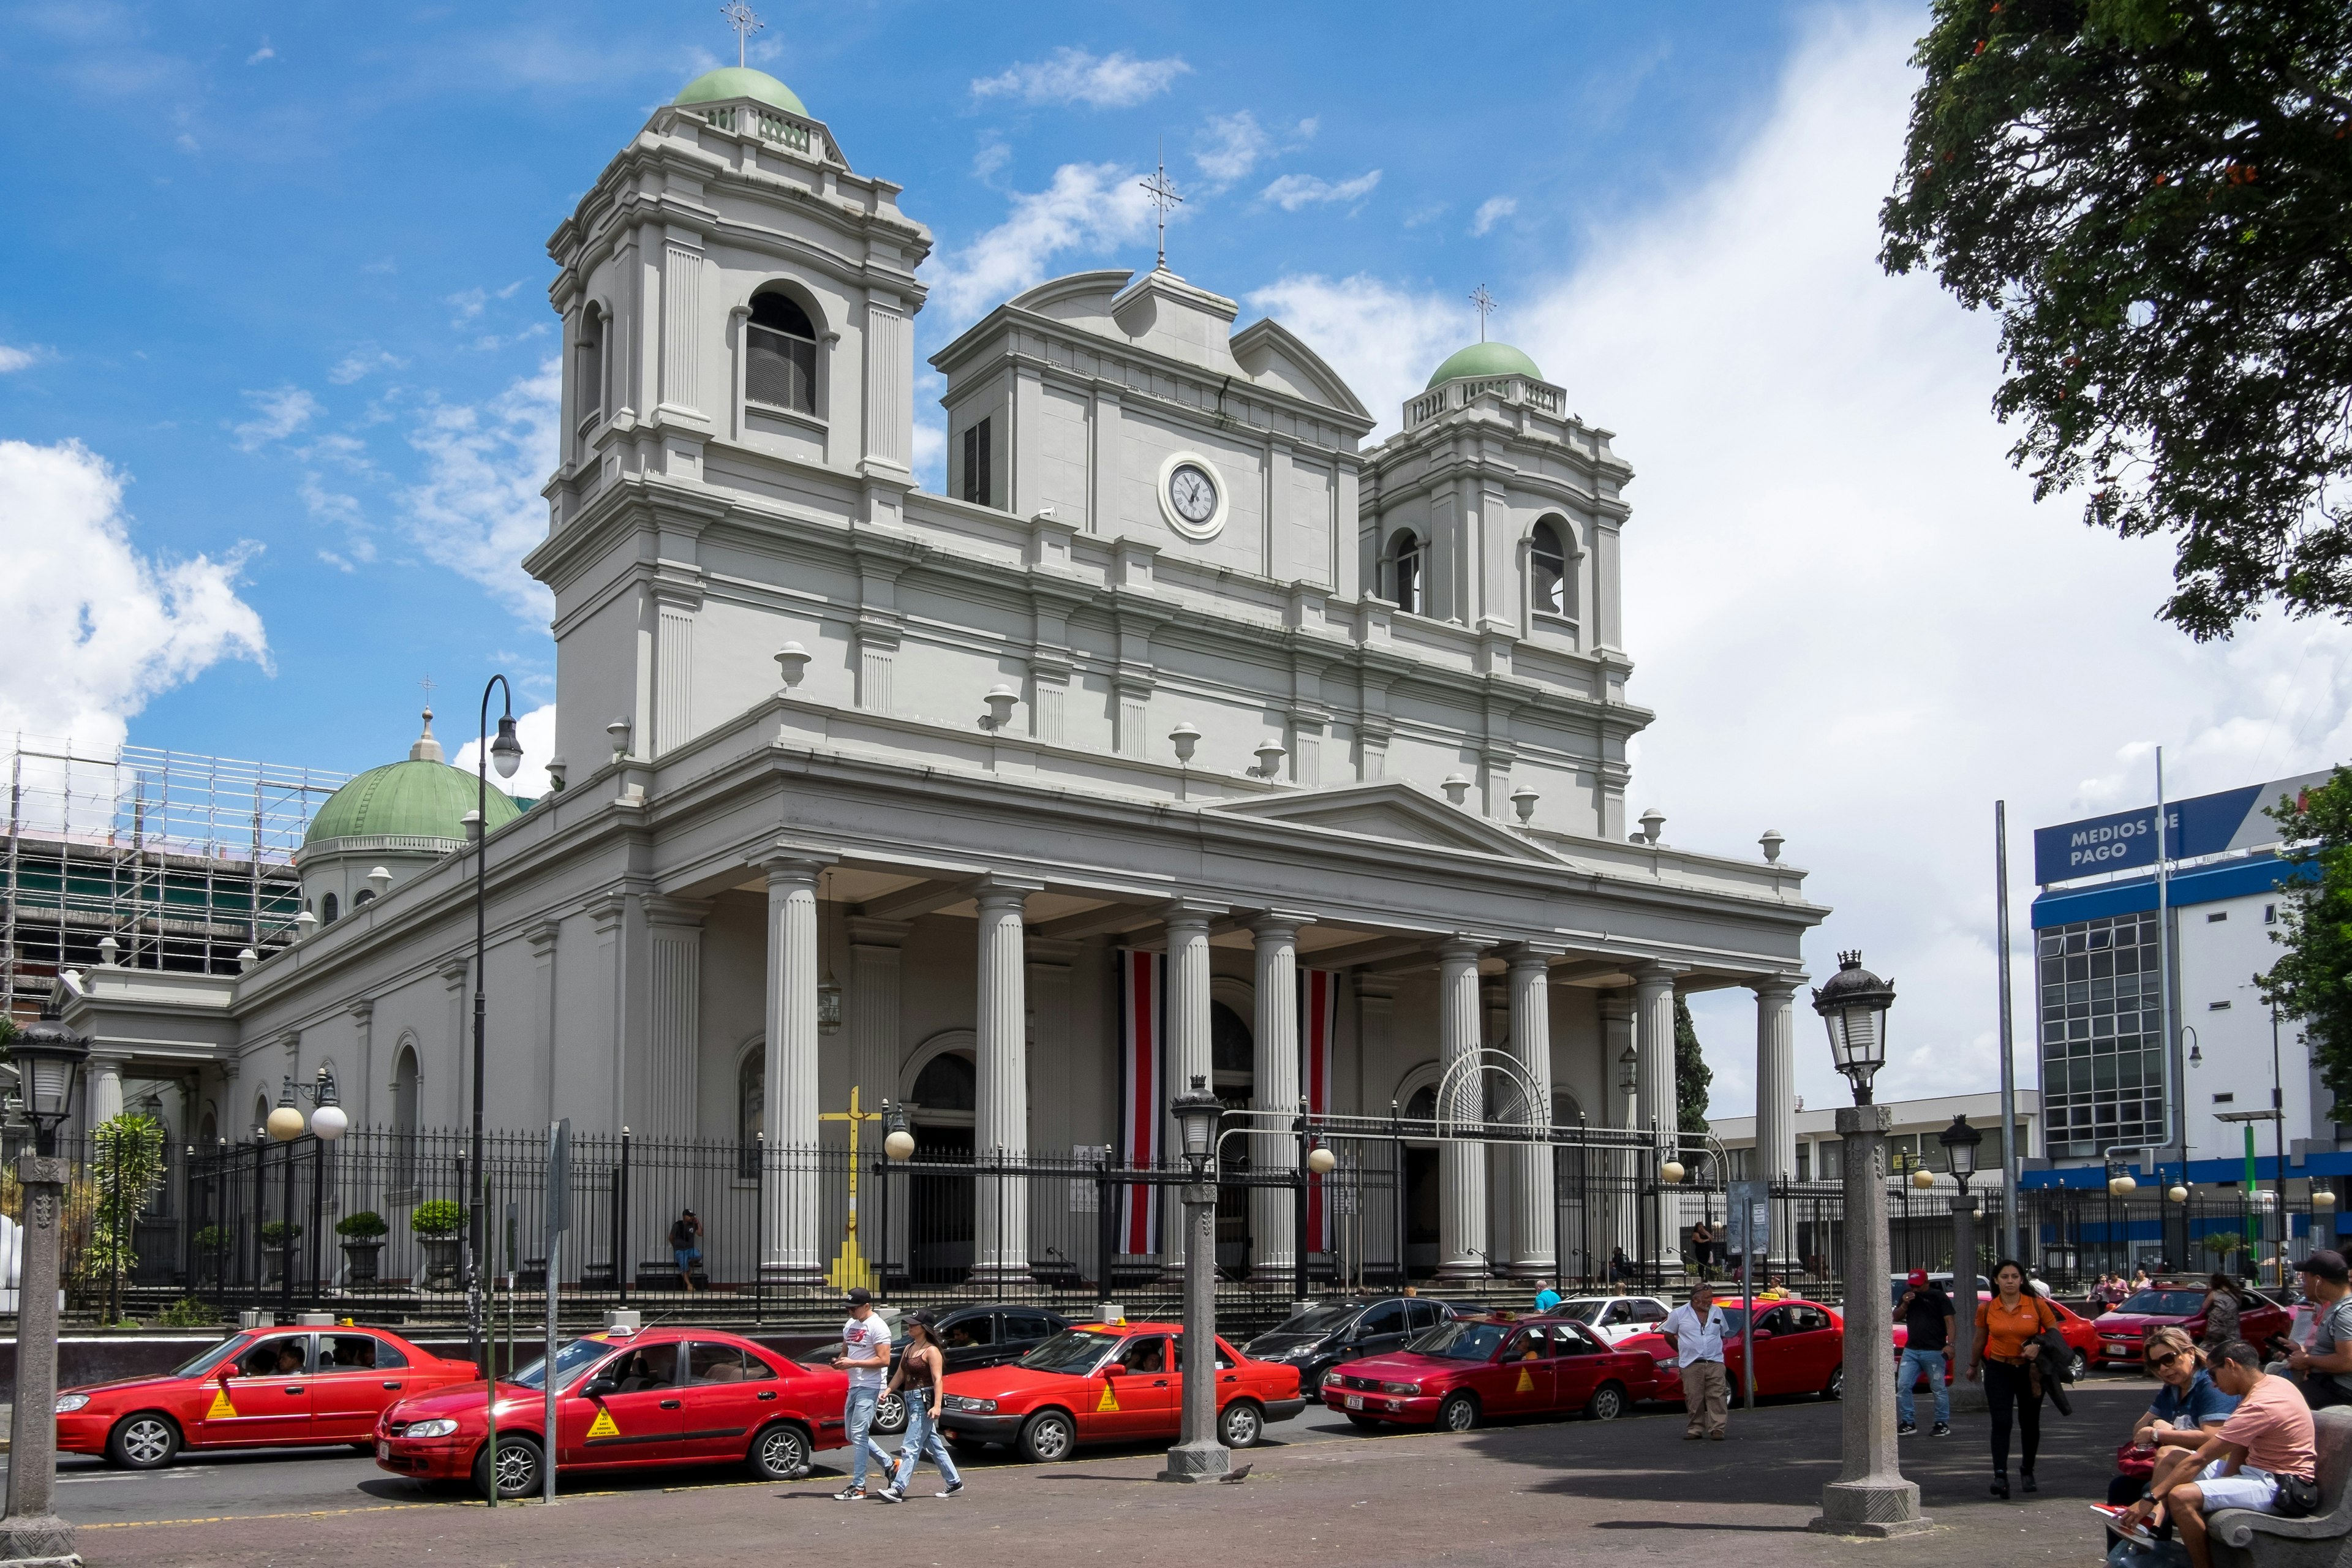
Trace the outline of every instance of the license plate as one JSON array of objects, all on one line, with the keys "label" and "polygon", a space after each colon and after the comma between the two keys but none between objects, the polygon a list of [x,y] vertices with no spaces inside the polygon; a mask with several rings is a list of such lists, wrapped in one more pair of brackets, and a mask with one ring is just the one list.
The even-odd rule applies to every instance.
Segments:
[{"label": "license plate", "polygon": [[388,1460],[389,1457],[389,1442],[380,1439],[376,1445],[376,1457],[379,1461]]},{"label": "license plate", "polygon": [[1361,1410],[1364,1406],[1364,1400],[1360,1394],[1347,1394],[1344,1399],[1344,1407],[1350,1410]]}]

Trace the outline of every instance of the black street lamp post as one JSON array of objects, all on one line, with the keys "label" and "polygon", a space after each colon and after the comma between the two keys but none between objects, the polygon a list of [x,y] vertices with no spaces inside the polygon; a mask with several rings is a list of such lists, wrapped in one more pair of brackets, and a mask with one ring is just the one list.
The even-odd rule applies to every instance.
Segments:
[{"label": "black street lamp post", "polygon": [[1948,1170],[1959,1189],[1952,1211],[1954,1246],[1953,1285],[1956,1299],[1954,1359],[1954,1382],[1956,1386],[1968,1386],[1974,1351],[1973,1328],[1977,1300],[1977,1254],[1969,1183],[1976,1173],[1978,1154],[1984,1134],[1969,1124],[1964,1115],[1957,1115],[1952,1124],[1938,1135]]},{"label": "black street lamp post", "polygon": [[[490,1423],[488,1443],[491,1458],[488,1504],[497,1506],[500,1471],[496,1432],[496,1383],[488,1356],[486,1288],[489,1259],[488,1186],[485,1143],[486,1018],[485,969],[487,915],[488,768],[494,764],[502,778],[513,777],[522,755],[511,710],[511,689],[502,674],[491,677],[483,692],[478,734],[488,737],[488,705],[493,689],[501,692],[502,710],[496,735],[477,755],[478,800],[474,824],[476,868],[476,941],[474,968],[471,1123],[467,1180],[470,1211],[464,1270],[467,1295],[468,1354],[485,1376],[485,1407]],[[615,1256],[616,1278],[626,1266]]]},{"label": "black street lamp post", "polygon": [[1168,1450],[1166,1466],[1157,1479],[1180,1482],[1204,1482],[1223,1479],[1229,1469],[1227,1452],[1216,1431],[1215,1263],[1217,1185],[1211,1167],[1223,1106],[1202,1076],[1193,1076],[1190,1091],[1171,1098],[1170,1109],[1179,1126],[1190,1178],[1179,1190],[1184,1215],[1185,1273],[1182,1346],[1183,1375],[1180,1444]]},{"label": "black street lamp post", "polygon": [[1885,1016],[1895,996],[1892,985],[1862,968],[1858,952],[1840,954],[1840,971],[1814,993],[1814,1006],[1825,1022],[1836,1067],[1851,1080],[1855,1104],[1836,1110],[1836,1128],[1843,1145],[1847,1246],[1842,1467],[1840,1479],[1823,1485],[1822,1512],[1810,1523],[1814,1531],[1877,1538],[1914,1534],[1930,1528],[1919,1509],[1917,1485],[1901,1477],[1897,1451],[1894,1373],[1886,1348],[1892,1337],[1885,1140],[1893,1123],[1890,1110],[1872,1102],[1872,1081],[1886,1058]]},{"label": "black street lamp post", "polygon": [[57,1368],[60,1225],[69,1163],[56,1154],[56,1130],[68,1117],[90,1041],[66,1029],[50,1005],[37,1023],[18,1032],[8,1050],[19,1076],[24,1109],[35,1125],[34,1153],[20,1156],[16,1165],[24,1202],[18,1304],[16,1376],[5,1518],[0,1516],[0,1562],[77,1562],[74,1528],[55,1514]]}]

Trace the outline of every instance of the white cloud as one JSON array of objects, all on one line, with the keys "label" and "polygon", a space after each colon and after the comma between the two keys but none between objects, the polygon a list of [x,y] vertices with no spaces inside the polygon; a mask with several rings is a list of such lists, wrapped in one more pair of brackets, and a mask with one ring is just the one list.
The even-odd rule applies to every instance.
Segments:
[{"label": "white cloud", "polygon": [[1194,143],[1193,160],[1205,177],[1223,185],[1247,177],[1259,160],[1272,148],[1273,141],[1249,110],[1242,110],[1228,116],[1212,116]]},{"label": "white cloud", "polygon": [[248,66],[257,64],[276,58],[276,52],[265,36],[258,48],[247,57],[246,62]]},{"label": "white cloud", "polygon": [[27,368],[45,356],[44,352],[37,348],[10,346],[0,342],[0,374],[9,374]]},{"label": "white cloud", "polygon": [[1361,274],[1334,280],[1317,275],[1293,276],[1249,294],[1248,303],[1295,332],[1331,363],[1381,422],[1368,440],[1378,440],[1394,430],[1404,400],[1422,391],[1429,374],[1444,356],[1465,342],[1475,329],[1465,323],[1468,313],[1459,303],[1407,291]]},{"label": "white cloud", "polygon": [[[556,706],[550,703],[527,711],[517,718],[517,736],[524,754],[512,779],[501,780],[492,769],[489,786],[523,800],[537,800],[551,793],[552,786],[545,767],[553,757],[556,739]],[[462,744],[451,759],[452,765],[469,773],[478,768],[483,740],[478,736]]]},{"label": "white cloud", "polygon": [[1483,237],[1488,234],[1500,220],[1516,213],[1518,205],[1516,198],[1506,195],[1497,195],[1482,202],[1475,211],[1470,233],[1475,237]]},{"label": "white cloud", "polygon": [[972,175],[985,184],[1011,162],[1013,154],[1010,145],[999,140],[992,139],[984,142],[975,153],[972,165]]},{"label": "white cloud", "polygon": [[446,297],[445,301],[457,309],[450,322],[453,327],[462,327],[479,317],[491,299],[505,300],[513,296],[522,284],[520,279],[494,291],[478,286],[462,290]]},{"label": "white cloud", "polygon": [[1353,179],[1332,183],[1312,175],[1286,174],[1275,179],[1260,193],[1261,198],[1282,207],[1285,211],[1295,212],[1308,205],[1350,202],[1370,194],[1379,184],[1383,171],[1375,169]]},{"label": "white cloud", "polygon": [[1018,63],[994,77],[973,79],[971,89],[976,98],[1009,97],[1037,105],[1077,101],[1097,109],[1132,107],[1167,90],[1177,77],[1192,69],[1180,57],[1141,61],[1120,51],[1098,58],[1081,48],[1064,47],[1045,61]]},{"label": "white cloud", "polygon": [[256,407],[256,417],[233,427],[238,447],[250,452],[273,441],[281,440],[301,429],[322,411],[315,397],[305,389],[289,385],[268,391],[247,391],[243,394]]},{"label": "white cloud", "polygon": [[1151,226],[1151,210],[1132,172],[1113,164],[1070,163],[1058,168],[1047,190],[1015,194],[1008,218],[962,248],[947,251],[938,262],[934,294],[950,322],[959,327],[1007,298],[1045,279],[1055,255],[1072,249],[1099,253],[1139,237]]},{"label": "white cloud", "polygon": [[406,362],[372,345],[366,345],[351,352],[328,373],[328,380],[338,386],[349,384],[380,370],[403,368]]},{"label": "white cloud", "polygon": [[200,144],[192,134],[183,132],[174,137],[174,145],[184,153],[193,154],[202,152]]},{"label": "white cloud", "polygon": [[76,441],[46,447],[0,439],[0,554],[11,566],[0,578],[0,624],[10,627],[9,656],[0,666],[0,730],[71,739],[79,748],[105,752],[123,741],[129,721],[153,697],[194,678],[224,658],[245,658],[268,666],[268,647],[261,617],[235,592],[244,558],[163,561],[140,553],[131,542],[121,473]]},{"label": "white cloud", "polygon": [[551,359],[483,405],[436,405],[425,410],[408,439],[424,459],[424,478],[403,494],[408,531],[427,557],[482,585],[520,619],[543,624],[552,614],[549,591],[520,570],[520,562],[546,534],[548,511],[540,489],[555,463],[561,391],[560,362]]}]

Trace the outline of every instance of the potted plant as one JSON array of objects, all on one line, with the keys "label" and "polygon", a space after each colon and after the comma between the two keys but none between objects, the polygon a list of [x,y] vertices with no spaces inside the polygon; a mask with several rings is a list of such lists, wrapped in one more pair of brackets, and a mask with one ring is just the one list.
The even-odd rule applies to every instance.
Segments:
[{"label": "potted plant", "polygon": [[296,1241],[302,1233],[301,1226],[280,1221],[269,1221],[261,1226],[260,1236],[264,1249],[266,1273],[265,1286],[278,1285],[285,1277]]},{"label": "potted plant", "polygon": [[346,1261],[348,1280],[353,1284],[374,1284],[380,1279],[380,1258],[389,1227],[383,1217],[373,1211],[359,1211],[339,1219],[335,1226]]},{"label": "potted plant", "polygon": [[460,1243],[457,1235],[465,1216],[463,1207],[454,1200],[441,1199],[419,1204],[412,1213],[411,1229],[418,1237],[426,1259],[425,1282],[428,1289],[454,1289],[460,1258]]},{"label": "potted plant", "polygon": [[194,1237],[197,1279],[201,1285],[218,1284],[233,1239],[230,1231],[220,1225],[209,1225],[198,1229]]}]

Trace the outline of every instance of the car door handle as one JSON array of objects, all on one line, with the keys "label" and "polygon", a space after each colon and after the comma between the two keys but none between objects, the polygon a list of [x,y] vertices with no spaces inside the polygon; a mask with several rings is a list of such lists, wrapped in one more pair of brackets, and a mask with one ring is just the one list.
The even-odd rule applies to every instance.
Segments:
[{"label": "car door handle", "polygon": [[680,1408],[680,1401],[673,1399],[667,1399],[659,1402],[659,1408],[667,1410]]},{"label": "car door handle", "polygon": [[284,1388],[284,1392],[289,1394],[297,1394],[305,1392],[303,1385],[290,1385]]},{"label": "car door handle", "polygon": [[1168,1380],[1164,1379],[1155,1379],[1151,1386],[1158,1387],[1163,1387],[1168,1386]]},{"label": "car door handle", "polygon": [[398,1381],[384,1381],[381,1385],[383,1389],[396,1391],[402,1387],[402,1383]]},{"label": "car door handle", "polygon": [[765,1390],[758,1393],[757,1399],[761,1401],[774,1401],[778,1396],[776,1392],[772,1390]]}]

